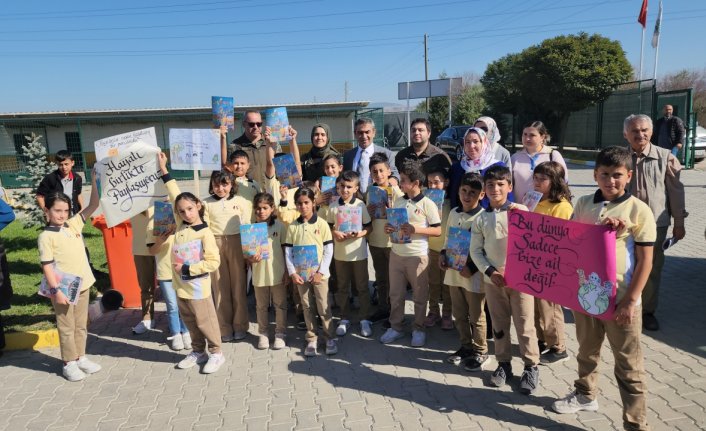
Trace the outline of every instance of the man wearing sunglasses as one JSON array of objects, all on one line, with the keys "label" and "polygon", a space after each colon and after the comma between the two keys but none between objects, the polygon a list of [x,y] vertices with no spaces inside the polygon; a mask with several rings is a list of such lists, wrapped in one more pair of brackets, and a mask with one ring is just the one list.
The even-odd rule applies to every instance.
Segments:
[{"label": "man wearing sunglasses", "polygon": [[[260,185],[265,183],[265,171],[267,159],[267,146],[263,136],[264,134],[264,126],[260,112],[255,110],[247,110],[244,115],[242,125],[244,132],[241,136],[232,141],[228,146],[228,155],[237,150],[244,150],[248,155],[250,164],[247,173],[248,177]],[[281,147],[278,142],[276,152],[277,153],[281,152]]]}]

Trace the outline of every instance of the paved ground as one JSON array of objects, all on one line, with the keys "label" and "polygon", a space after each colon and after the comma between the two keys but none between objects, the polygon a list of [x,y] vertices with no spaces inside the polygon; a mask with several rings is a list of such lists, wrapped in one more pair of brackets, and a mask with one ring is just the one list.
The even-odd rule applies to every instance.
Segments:
[{"label": "paved ground", "polygon": [[[454,331],[430,330],[428,346],[422,349],[408,348],[409,338],[391,346],[382,346],[377,340],[348,335],[341,342],[338,356],[305,359],[301,353],[303,332],[289,329],[291,348],[281,351],[260,351],[254,348],[255,337],[251,336],[244,342],[224,346],[227,363],[216,375],[204,376],[196,369],[178,370],[173,366],[182,356],[164,346],[165,315],[159,313],[158,330],[139,338],[132,336],[129,328],[140,319],[137,310],[123,310],[104,317],[90,328],[89,351],[105,370],[79,383],[69,383],[61,377],[58,348],[36,352],[8,352],[0,360],[0,429],[104,430],[115,429],[224,429],[353,429],[457,430],[530,429],[603,430],[621,428],[620,398],[612,374],[612,356],[606,346],[603,351],[600,412],[560,416],[547,409],[553,400],[569,392],[576,374],[575,360],[541,370],[541,387],[535,396],[527,397],[518,393],[519,377],[514,378],[511,385],[498,390],[487,385],[491,370],[472,374],[442,362],[448,352],[456,349],[458,341]],[[693,430],[706,428],[706,325],[704,277],[706,270],[706,243],[704,236],[706,205],[706,171],[697,170],[684,173],[689,211],[687,238],[668,252],[662,298],[658,314],[663,330],[644,334],[643,341],[649,382],[649,421],[655,430]],[[571,171],[574,194],[580,195],[594,191],[590,169],[576,167]],[[577,351],[573,324],[567,325],[569,351]],[[520,360],[512,362],[516,373],[521,371]],[[375,338],[382,334],[382,328],[375,327]]]}]

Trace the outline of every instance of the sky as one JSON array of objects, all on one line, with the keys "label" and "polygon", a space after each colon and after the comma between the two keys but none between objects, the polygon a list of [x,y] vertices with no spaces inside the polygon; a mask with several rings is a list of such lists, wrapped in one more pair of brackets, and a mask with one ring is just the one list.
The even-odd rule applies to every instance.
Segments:
[{"label": "sky", "polygon": [[[620,42],[633,67],[640,64],[641,27],[636,20],[643,0],[465,0],[350,1],[330,0],[242,0],[218,1],[154,0],[88,1],[4,0],[0,16],[0,113],[209,106],[211,96],[234,96],[236,105],[280,105],[290,103],[365,101],[380,103],[406,103],[397,99],[397,82],[424,80],[424,33],[428,35],[428,72],[430,80],[445,72],[449,76],[482,75],[488,63],[558,35],[581,32],[597,33]],[[657,77],[683,69],[705,69],[706,47],[702,37],[706,22],[706,3],[702,0],[665,0]],[[643,77],[652,77],[655,51],[650,44],[660,2],[649,0],[644,49]]]}]

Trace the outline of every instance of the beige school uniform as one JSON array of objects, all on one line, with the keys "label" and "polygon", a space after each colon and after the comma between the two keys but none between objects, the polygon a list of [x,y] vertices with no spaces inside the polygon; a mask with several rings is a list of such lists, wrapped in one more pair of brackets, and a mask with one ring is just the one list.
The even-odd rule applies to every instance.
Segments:
[{"label": "beige school uniform", "polygon": [[[429,286],[429,299],[428,297],[429,312],[438,315],[448,316],[452,314],[452,307],[449,286],[444,283],[444,272],[438,267],[439,254],[444,247],[446,236],[446,225],[450,210],[450,199],[444,199],[441,213],[441,224],[442,234],[438,237],[429,237],[429,250],[428,254],[429,260],[428,270]],[[442,303],[442,309],[440,310],[439,303],[440,299]]]},{"label": "beige school uniform", "polygon": [[283,335],[286,331],[287,309],[287,291],[284,283],[285,269],[284,256],[282,248],[286,234],[286,227],[280,221],[275,219],[268,223],[268,242],[270,250],[270,257],[252,265],[252,280],[255,293],[258,328],[260,334],[266,335],[268,326],[268,307],[271,300],[274,307],[276,320],[275,333]]}]

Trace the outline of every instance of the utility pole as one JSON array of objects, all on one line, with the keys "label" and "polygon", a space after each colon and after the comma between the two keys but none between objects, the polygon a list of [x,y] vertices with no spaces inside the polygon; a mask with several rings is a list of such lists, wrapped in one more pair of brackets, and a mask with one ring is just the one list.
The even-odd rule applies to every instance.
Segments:
[{"label": "utility pole", "polygon": [[[429,80],[428,73],[428,36],[425,32],[424,37],[424,62],[425,76],[425,80]],[[426,98],[426,109],[427,113],[429,113],[430,103],[429,98]]]},{"label": "utility pole", "polygon": [[348,81],[345,81],[344,84],[344,101],[347,102],[348,100],[349,91],[348,88]]}]

